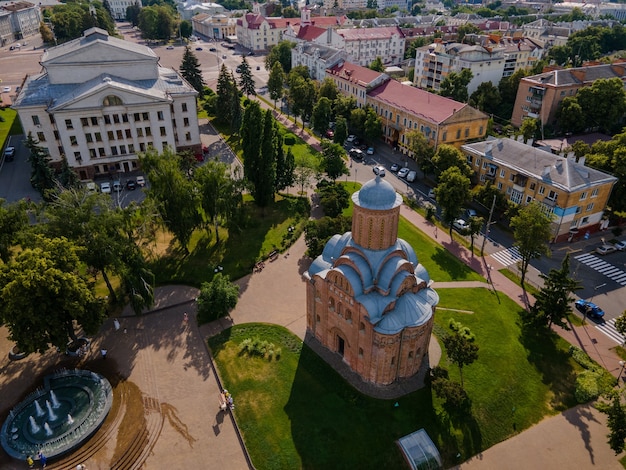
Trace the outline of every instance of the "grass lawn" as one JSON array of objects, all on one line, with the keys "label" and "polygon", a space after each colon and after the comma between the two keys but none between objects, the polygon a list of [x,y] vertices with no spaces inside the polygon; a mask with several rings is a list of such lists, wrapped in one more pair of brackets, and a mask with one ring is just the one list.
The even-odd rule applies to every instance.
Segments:
[{"label": "grass lawn", "polygon": [[[158,241],[156,257],[152,264],[152,269],[156,276],[156,284],[175,283],[199,286],[213,277],[215,267],[221,265],[233,281],[251,272],[256,262],[267,257],[270,252],[276,249],[281,251],[300,235],[307,218],[297,211],[297,197],[276,196],[276,203],[263,212],[255,206],[250,196],[246,196],[248,215],[245,228],[240,232],[230,233],[224,229],[220,229],[220,244],[216,246],[214,233],[201,230],[194,232],[189,247],[189,253],[185,254],[169,234],[163,234]],[[287,229],[293,225],[295,229],[291,234]]]},{"label": "grass lawn", "polygon": [[19,119],[17,117],[17,112],[10,108],[0,108],[0,148],[3,148],[6,141],[9,135],[18,135],[23,133]]},{"label": "grass lawn", "polygon": [[[255,466],[259,469],[334,468],[406,468],[395,439],[424,427],[442,454],[446,467],[464,460],[532,425],[543,417],[574,405],[574,374],[578,367],[569,357],[566,343],[555,335],[538,339],[520,341],[517,304],[502,295],[499,300],[486,289],[439,289],[441,308],[436,315],[437,330],[446,329],[451,316],[471,329],[480,348],[478,362],[464,368],[465,387],[472,401],[471,413],[449,415],[428,387],[396,400],[378,400],[364,396],[357,392],[323,361],[284,328],[272,325],[250,324],[236,326],[208,340],[224,384],[234,395],[236,407],[234,412]],[[266,339],[282,349],[280,359],[271,361],[239,354],[239,345],[245,338]],[[458,380],[458,369],[448,365],[444,357],[441,364],[449,369],[451,378]],[[443,308],[470,310],[472,314],[453,312]]]}]

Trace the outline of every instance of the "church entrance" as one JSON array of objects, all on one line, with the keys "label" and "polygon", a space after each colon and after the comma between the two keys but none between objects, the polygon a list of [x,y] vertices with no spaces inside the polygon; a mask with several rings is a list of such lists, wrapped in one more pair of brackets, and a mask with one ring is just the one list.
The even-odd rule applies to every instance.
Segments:
[{"label": "church entrance", "polygon": [[338,344],[338,348],[337,352],[343,357],[344,356],[345,342],[343,338],[339,336],[337,336]]}]

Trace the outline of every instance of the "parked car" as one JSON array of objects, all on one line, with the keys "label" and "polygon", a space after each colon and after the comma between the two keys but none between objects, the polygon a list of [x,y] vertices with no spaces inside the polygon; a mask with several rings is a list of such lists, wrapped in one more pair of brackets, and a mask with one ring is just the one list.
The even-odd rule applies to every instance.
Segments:
[{"label": "parked car", "polygon": [[115,180],[112,187],[114,191],[120,192],[123,188],[121,183],[119,180]]},{"label": "parked car", "polygon": [[601,308],[592,302],[580,299],[575,302],[575,306],[577,310],[587,316],[599,319],[603,317],[605,313]]},{"label": "parked car", "polygon": [[353,143],[356,138],[356,136],[354,135],[349,135],[346,140],[346,142]]},{"label": "parked car", "polygon": [[469,228],[469,224],[464,220],[459,218],[459,219],[454,220],[453,224],[453,228],[460,232],[464,232],[468,230]]},{"label": "parked car", "polygon": [[239,64],[236,68],[236,72],[239,73],[243,72],[242,71],[242,66],[240,65]]},{"label": "parked car", "polygon": [[600,255],[606,255],[614,252],[618,250],[617,249],[616,247],[612,245],[605,244],[601,246],[597,248],[596,248],[595,252]]},{"label": "parked car", "polygon": [[617,250],[622,251],[624,251],[626,248],[626,241],[617,241],[617,242],[613,244]]},{"label": "parked car", "polygon": [[334,136],[334,131],[332,129],[328,129],[325,134],[325,135],[328,139],[332,139]]},{"label": "parked car", "polygon": [[198,51],[202,51],[203,50],[202,47],[196,47],[196,49],[194,50]]},{"label": "parked car", "polygon": [[390,171],[394,172],[398,172],[400,168],[400,167],[397,163],[393,163],[390,167]]},{"label": "parked car", "polygon": [[406,178],[410,170],[406,167],[402,167],[398,172],[398,177],[405,178]]},{"label": "parked car", "polygon": [[215,47],[211,47],[210,49],[209,47],[209,51],[214,52],[218,51],[217,50]]},{"label": "parked car", "polygon": [[102,184],[101,182],[100,188],[101,192],[106,194],[111,193],[111,184],[108,182],[103,182]]},{"label": "parked car", "polygon": [[349,153],[350,156],[355,159],[359,160],[363,159],[363,153],[360,149],[354,148],[352,148]]},{"label": "parked car", "polygon": [[5,148],[4,155],[5,161],[10,162],[8,161],[13,161],[13,160],[15,156],[15,147],[10,146]]},{"label": "parked car", "polygon": [[417,175],[416,171],[411,170],[407,175],[406,180],[409,182],[413,182],[417,179]]},{"label": "parked car", "polygon": [[144,187],[146,183],[145,180],[146,179],[142,176],[138,176],[136,179],[136,184],[141,187]]},{"label": "parked car", "polygon": [[90,181],[85,184],[85,188],[89,193],[93,193],[97,192],[97,188],[96,184],[92,181]]},{"label": "parked car", "polygon": [[435,199],[435,192],[433,188],[432,188],[430,189],[429,189],[427,197],[431,199]]},{"label": "parked car", "polygon": [[126,189],[131,190],[135,190],[137,186],[136,181],[132,179],[126,181]]},{"label": "parked car", "polygon": [[367,154],[369,155],[373,155],[375,150],[374,149],[373,147],[368,147],[366,151]]},{"label": "parked car", "polygon": [[468,208],[465,211],[465,215],[467,219],[469,219],[477,216],[477,212],[474,209]]},{"label": "parked car", "polygon": [[4,86],[3,88],[3,92],[5,93],[9,93],[11,91],[11,87],[9,86]]},{"label": "parked car", "polygon": [[174,48],[174,46],[172,45],[170,45],[165,48],[168,50],[173,50]]},{"label": "parked car", "polygon": [[259,71],[260,70],[260,66],[256,66],[256,70]]},{"label": "parked car", "polygon": [[374,166],[373,169],[374,174],[380,176],[380,177],[384,177],[386,174],[385,168],[383,166],[379,165],[378,166]]}]

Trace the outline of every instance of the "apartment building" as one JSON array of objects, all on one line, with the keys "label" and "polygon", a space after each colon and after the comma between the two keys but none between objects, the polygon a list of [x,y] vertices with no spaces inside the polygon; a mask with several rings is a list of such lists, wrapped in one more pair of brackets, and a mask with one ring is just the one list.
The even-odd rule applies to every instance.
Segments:
[{"label": "apartment building", "polygon": [[403,62],[405,47],[405,38],[399,26],[384,26],[386,27],[356,28],[330,30],[328,35],[318,37],[312,41],[318,44],[324,44],[345,51],[354,63],[364,66],[368,65],[379,56],[385,65],[399,65]]},{"label": "apartment building", "polygon": [[219,39],[221,40],[236,36],[236,27],[237,19],[229,17],[223,14],[215,14],[213,15],[202,13],[192,16],[191,20],[194,32],[208,38]]},{"label": "apartment building", "polygon": [[308,67],[309,73],[312,79],[321,81],[325,78],[327,69],[331,68],[340,62],[346,62],[347,56],[345,52],[331,47],[305,42],[300,42],[291,51],[292,63],[292,67],[300,66],[304,66]]},{"label": "apartment building", "polygon": [[174,70],[160,67],[158,57],[151,48],[109,36],[107,32],[98,28],[90,28],[82,37],[46,50],[41,59],[43,72],[26,78],[13,106],[17,111],[25,134],[31,134],[50,156],[52,165],[59,165],[64,155],[81,179],[90,179],[96,176],[132,171],[138,167],[138,154],[151,147],[160,152],[169,147],[178,151],[187,150],[198,152],[201,146],[196,107],[196,91]]},{"label": "apartment building", "polygon": [[24,1],[18,1],[16,2],[6,3],[0,6],[0,46],[10,45],[12,43],[39,34],[40,23],[42,19],[39,7],[32,3]]}]

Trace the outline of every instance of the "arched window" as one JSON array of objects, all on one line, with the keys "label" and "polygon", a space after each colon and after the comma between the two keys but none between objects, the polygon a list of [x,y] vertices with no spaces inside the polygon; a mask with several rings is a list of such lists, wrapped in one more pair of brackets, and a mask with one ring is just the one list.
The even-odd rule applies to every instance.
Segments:
[{"label": "arched window", "polygon": [[103,106],[119,106],[123,105],[122,99],[117,96],[113,95],[109,95],[104,98],[103,102]]}]

